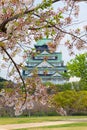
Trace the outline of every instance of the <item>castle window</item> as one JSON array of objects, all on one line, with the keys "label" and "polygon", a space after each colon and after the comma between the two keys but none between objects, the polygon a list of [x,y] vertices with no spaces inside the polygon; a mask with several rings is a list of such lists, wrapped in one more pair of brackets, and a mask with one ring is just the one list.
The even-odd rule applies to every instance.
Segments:
[{"label": "castle window", "polygon": [[33,57],[32,55],[32,59],[35,59],[34,55]]},{"label": "castle window", "polygon": [[42,60],[44,58],[42,57],[35,57],[36,60]]},{"label": "castle window", "polygon": [[26,70],[25,72],[25,76],[26,75],[30,72]]},{"label": "castle window", "polygon": [[63,62],[62,61],[61,66],[63,66]]},{"label": "castle window", "polygon": [[68,70],[64,70],[64,73],[68,72],[66,71]]},{"label": "castle window", "polygon": [[55,59],[58,59],[57,55],[56,57],[55,55]]},{"label": "castle window", "polygon": [[59,63],[58,66],[61,66],[61,63]]}]

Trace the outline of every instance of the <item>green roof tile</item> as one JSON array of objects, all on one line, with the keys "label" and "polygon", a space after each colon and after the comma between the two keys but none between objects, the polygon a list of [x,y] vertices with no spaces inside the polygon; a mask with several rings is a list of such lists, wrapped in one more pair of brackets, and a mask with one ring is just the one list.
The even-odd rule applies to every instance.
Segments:
[{"label": "green roof tile", "polygon": [[52,39],[51,38],[47,39],[48,38],[44,38],[40,40],[38,40],[36,45],[42,46],[43,45],[48,43],[52,41]]}]

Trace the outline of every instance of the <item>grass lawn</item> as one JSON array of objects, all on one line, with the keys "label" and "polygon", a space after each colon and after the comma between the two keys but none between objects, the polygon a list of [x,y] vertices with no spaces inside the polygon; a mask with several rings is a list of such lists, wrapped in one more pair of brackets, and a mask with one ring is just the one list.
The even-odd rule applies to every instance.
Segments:
[{"label": "grass lawn", "polygon": [[84,123],[80,122],[81,123],[76,123],[66,124],[53,126],[40,127],[36,128],[29,128],[25,129],[27,128],[23,129],[15,129],[18,130],[87,130],[87,123],[85,121]]},{"label": "grass lawn", "polygon": [[64,120],[77,119],[82,119],[87,118],[87,116],[51,116],[53,117],[50,116],[48,117],[19,117],[11,118],[5,117],[7,118],[4,117],[0,118],[0,125],[11,124],[15,124],[28,123],[42,122],[47,121],[59,121]]}]

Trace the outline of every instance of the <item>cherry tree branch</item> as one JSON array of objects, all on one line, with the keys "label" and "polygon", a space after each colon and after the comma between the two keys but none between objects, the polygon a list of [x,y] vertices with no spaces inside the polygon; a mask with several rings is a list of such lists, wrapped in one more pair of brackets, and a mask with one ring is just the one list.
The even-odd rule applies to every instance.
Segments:
[{"label": "cherry tree branch", "polygon": [[[56,26],[56,25],[52,23],[47,20],[44,20],[45,23],[46,21],[47,25],[48,23],[50,27],[51,26],[63,33],[66,34],[70,35],[82,41],[83,42],[85,42],[85,40],[81,39],[82,38],[78,36],[64,30],[61,30],[63,29]],[[40,18],[40,15],[34,13],[34,15]]]},{"label": "cherry tree branch", "polygon": [[54,26],[51,25],[43,25],[45,26],[37,27],[30,27],[27,29],[32,30],[39,30],[45,28],[50,28]]},{"label": "cherry tree branch", "polygon": [[7,78],[9,73],[9,69],[12,64],[12,62],[11,62],[8,67],[7,69],[6,80]]},{"label": "cherry tree branch", "polygon": [[71,8],[71,10],[69,16],[70,17],[75,3],[74,0]]},{"label": "cherry tree branch", "polygon": [[7,55],[10,59],[14,65],[19,75],[21,80],[22,80],[23,86],[25,89],[25,95],[27,91],[26,90],[26,86],[23,78],[20,72],[18,67],[17,66],[17,65],[13,59],[7,51],[2,45],[1,47],[2,49]]},{"label": "cherry tree branch", "polygon": [[22,102],[21,110],[24,105],[26,101],[27,95],[27,91],[25,83],[23,78],[20,72],[18,67],[17,66],[17,65],[10,55],[4,47],[3,46],[1,47],[2,49],[7,55],[10,59],[14,65],[19,75],[21,80],[22,80],[23,87],[23,89],[24,87],[23,92],[25,92],[24,99],[23,104]]},{"label": "cherry tree branch", "polygon": [[[20,16],[24,16],[26,14],[32,13],[31,14],[35,11],[42,7],[43,7],[44,3],[41,3],[40,5],[30,10],[23,11],[25,12],[23,14],[23,12],[15,15],[9,18],[4,20],[0,25],[0,29],[1,31],[6,33],[6,27],[5,27],[8,22],[9,24],[9,22],[19,18]],[[51,2],[53,3],[58,2],[54,0]]]},{"label": "cherry tree branch", "polygon": [[[19,18],[21,16],[23,16],[27,14],[32,13],[30,14],[35,13],[33,12],[37,10],[42,7],[43,7],[44,3],[41,3],[40,5],[30,10],[23,11],[25,12],[23,14],[23,12],[15,15],[11,17],[4,20],[0,25],[0,29],[1,31],[6,33],[6,27],[5,27],[8,22],[9,24],[9,22]],[[53,0],[52,3],[53,4],[60,1],[61,0]],[[80,2],[83,1],[87,1],[85,0],[74,0],[76,3],[76,1]]]},{"label": "cherry tree branch", "polygon": [[[8,22],[9,24],[9,22],[19,18],[21,16],[23,16],[30,13],[32,14],[32,13],[42,7],[43,7],[44,3],[41,3],[40,5],[30,10],[27,10],[21,13],[15,15],[11,17],[4,20],[0,25],[0,29],[1,31],[6,33],[6,27],[5,27]],[[53,4],[60,1],[61,0],[53,0],[52,3]],[[86,1],[84,0],[73,0],[76,1],[80,1],[78,2],[82,1]]]}]

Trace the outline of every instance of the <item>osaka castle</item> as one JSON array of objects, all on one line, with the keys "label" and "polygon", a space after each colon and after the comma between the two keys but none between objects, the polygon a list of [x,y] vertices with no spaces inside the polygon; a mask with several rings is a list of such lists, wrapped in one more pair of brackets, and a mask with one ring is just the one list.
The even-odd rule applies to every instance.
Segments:
[{"label": "osaka castle", "polygon": [[36,44],[34,45],[35,51],[34,53],[29,54],[29,56],[27,57],[25,69],[23,71],[23,78],[30,77],[30,78],[35,75],[33,73],[37,68],[37,73],[40,78],[41,78],[42,82],[52,82],[54,84],[62,84],[66,82],[66,78],[65,80],[62,75],[64,73],[66,73],[67,69],[66,71],[66,66],[64,66],[64,61],[62,59],[62,53],[60,52],[53,51],[55,50],[53,49],[54,47],[50,49],[49,45],[51,44],[52,40],[53,39],[47,39],[43,38],[45,39],[38,40]]}]

